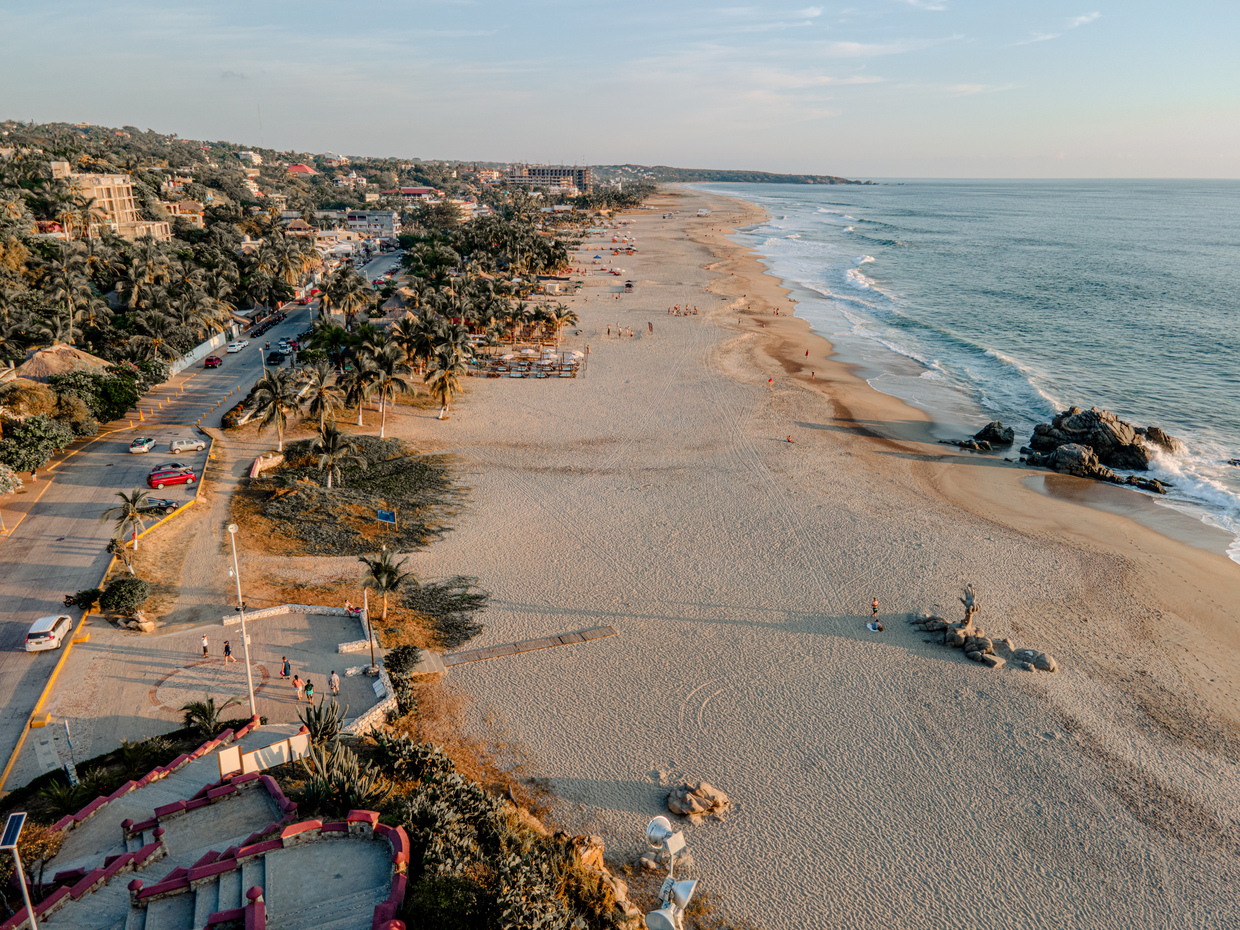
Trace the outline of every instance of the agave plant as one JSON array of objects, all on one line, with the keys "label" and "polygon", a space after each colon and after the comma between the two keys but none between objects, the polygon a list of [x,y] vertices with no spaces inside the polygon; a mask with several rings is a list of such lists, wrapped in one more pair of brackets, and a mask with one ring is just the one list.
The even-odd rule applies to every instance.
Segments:
[{"label": "agave plant", "polygon": [[70,785],[67,780],[57,777],[39,791],[40,795],[49,803],[57,817],[75,813],[89,800],[88,795],[89,790],[84,784]]}]

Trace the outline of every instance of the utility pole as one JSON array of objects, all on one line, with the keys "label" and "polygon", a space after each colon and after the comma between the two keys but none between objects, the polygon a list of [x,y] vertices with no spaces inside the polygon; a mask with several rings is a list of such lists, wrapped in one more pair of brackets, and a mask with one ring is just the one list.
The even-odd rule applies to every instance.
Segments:
[{"label": "utility pole", "polygon": [[236,583],[238,603],[238,609],[240,616],[248,691],[250,713],[252,718],[258,716],[255,704],[254,692],[250,659],[248,634],[247,634],[238,563],[235,538],[238,528],[237,524],[229,524],[227,529],[230,534],[234,567],[233,571]]}]

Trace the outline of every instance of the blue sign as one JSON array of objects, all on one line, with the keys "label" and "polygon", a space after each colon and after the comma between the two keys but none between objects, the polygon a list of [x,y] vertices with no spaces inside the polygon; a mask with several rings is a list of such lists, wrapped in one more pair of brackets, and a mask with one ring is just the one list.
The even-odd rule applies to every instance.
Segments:
[{"label": "blue sign", "polygon": [[386,510],[377,510],[377,518],[379,522],[389,523],[395,527],[397,523],[395,512]]}]

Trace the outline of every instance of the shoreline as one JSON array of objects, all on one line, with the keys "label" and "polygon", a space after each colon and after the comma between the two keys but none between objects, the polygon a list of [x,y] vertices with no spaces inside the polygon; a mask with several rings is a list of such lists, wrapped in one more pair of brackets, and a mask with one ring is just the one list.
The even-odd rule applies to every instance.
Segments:
[{"label": "shoreline", "polygon": [[[1028,927],[1056,921],[1107,928],[1227,926],[1240,918],[1234,895],[1240,779],[1240,645],[1228,610],[1239,590],[1234,564],[1119,517],[1041,495],[1021,483],[1034,472],[937,445],[926,415],[872,388],[791,310],[786,288],[729,235],[757,214],[746,202],[689,190],[656,197],[654,211],[625,214],[639,251],[618,261],[634,292],[615,295],[612,276],[587,274],[585,289],[566,301],[582,318],[568,347],[592,349],[586,377],[561,383],[470,379],[468,396],[450,421],[402,417],[399,429],[425,449],[453,449],[470,475],[472,502],[453,533],[410,560],[421,578],[471,574],[493,595],[475,649],[610,624],[616,637],[453,667],[448,684],[470,696],[478,718],[522,748],[527,771],[548,778],[562,827],[604,836],[610,856],[625,858],[641,849],[641,832],[678,780],[705,778],[738,803],[724,824],[683,825],[704,887],[772,930],[828,925]],[[988,669],[907,626],[909,613],[931,609],[954,619],[964,583],[975,583],[987,634],[1054,654],[1059,674]],[[961,896],[958,865],[992,863]],[[867,632],[870,598],[879,598],[885,633]],[[671,305],[699,306],[700,316],[666,316]]]},{"label": "shoreline", "polygon": [[[965,439],[994,416],[968,395],[949,391],[947,396],[908,397],[906,393],[886,389],[877,382],[893,377],[899,383],[913,372],[920,374],[934,370],[915,357],[906,355],[882,343],[842,335],[844,348],[832,342],[833,334],[814,330],[831,344],[838,360],[849,366],[850,372],[868,382],[872,389],[895,398],[928,416],[932,433],[937,439]],[[1150,528],[1159,530],[1173,539],[1219,553],[1240,565],[1240,532],[1229,531],[1204,501],[1156,497],[1126,487],[1127,494],[1110,495],[1100,489],[1093,493],[1058,493],[1051,495],[1102,511],[1124,514]],[[799,308],[803,300],[831,300],[810,286],[783,277],[775,270],[776,260],[756,249],[760,264],[779,282]],[[759,217],[754,223],[737,226],[736,235],[749,235],[771,221],[763,206],[731,191],[705,190],[695,184],[678,186],[708,195],[734,199],[753,206]],[[977,455],[1003,460],[1004,451]],[[755,248],[751,244],[737,242],[738,248]],[[1040,418],[1028,415],[1024,418],[1036,422]],[[1227,534],[1225,543],[1218,535]],[[1204,540],[1193,540],[1199,534]]]}]

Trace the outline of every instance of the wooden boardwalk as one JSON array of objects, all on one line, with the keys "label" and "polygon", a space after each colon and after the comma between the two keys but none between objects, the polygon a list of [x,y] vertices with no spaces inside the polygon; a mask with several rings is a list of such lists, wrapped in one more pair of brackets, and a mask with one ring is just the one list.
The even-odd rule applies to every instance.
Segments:
[{"label": "wooden boardwalk", "polygon": [[572,633],[465,651],[443,655],[441,660],[444,666],[448,667],[544,649],[586,642],[616,635],[614,628],[608,625],[604,625]]}]

